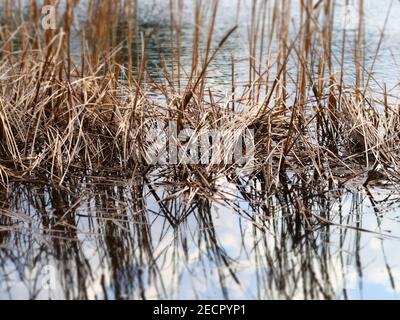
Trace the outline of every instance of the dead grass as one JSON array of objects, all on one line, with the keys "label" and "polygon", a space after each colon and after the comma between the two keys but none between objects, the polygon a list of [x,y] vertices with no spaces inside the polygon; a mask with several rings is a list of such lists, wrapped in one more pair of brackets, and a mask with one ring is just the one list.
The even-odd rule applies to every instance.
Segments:
[{"label": "dead grass", "polygon": [[[87,21],[79,34],[82,42],[78,59],[74,59],[71,44],[73,33],[73,15],[77,1],[68,1],[65,11],[58,10],[61,29],[42,31],[40,27],[40,9],[33,0],[27,17],[10,1],[3,1],[3,25],[0,32],[0,155],[0,179],[6,186],[8,179],[29,179],[42,175],[61,185],[71,176],[87,175],[111,178],[158,172],[160,167],[147,164],[143,156],[148,148],[143,138],[151,120],[177,121],[179,128],[190,127],[198,131],[206,126],[224,129],[254,129],[256,138],[255,160],[251,167],[228,165],[185,165],[171,166],[162,171],[174,182],[183,181],[182,189],[188,187],[194,192],[211,198],[218,178],[228,176],[233,180],[244,175],[258,178],[267,191],[280,187],[286,174],[298,176],[306,186],[340,185],[341,181],[363,175],[365,185],[379,177],[395,184],[399,182],[398,168],[399,158],[399,109],[388,103],[388,94],[380,102],[368,87],[373,70],[363,64],[364,27],[362,11],[358,30],[351,34],[357,39],[353,43],[344,31],[341,70],[336,70],[332,42],[334,1],[302,1],[300,20],[297,24],[290,20],[291,1],[276,1],[271,8],[254,0],[249,31],[249,80],[241,94],[234,75],[236,61],[232,58],[232,95],[224,100],[207,82],[208,68],[237,28],[233,24],[221,38],[215,39],[217,1],[209,1],[207,6],[195,5],[194,18],[197,25],[193,34],[191,70],[182,77],[187,66],[182,66],[182,2],[170,0],[171,17],[169,66],[164,60],[164,83],[152,81],[146,59],[146,40],[140,27],[137,1],[93,1],[89,1]],[[344,84],[344,49],[354,44],[356,79],[354,84]],[[274,57],[274,61],[265,65],[265,57]],[[121,32],[121,25],[126,26],[126,32]]]}]

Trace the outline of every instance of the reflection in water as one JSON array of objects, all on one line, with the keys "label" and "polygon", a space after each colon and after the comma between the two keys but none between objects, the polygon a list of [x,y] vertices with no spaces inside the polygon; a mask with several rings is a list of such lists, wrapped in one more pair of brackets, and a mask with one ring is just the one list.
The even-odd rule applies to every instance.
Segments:
[{"label": "reflection in water", "polygon": [[259,182],[221,181],[229,194],[219,194],[224,201],[210,201],[207,197],[191,196],[190,190],[179,195],[165,183],[156,179],[141,184],[128,182],[109,186],[87,180],[78,182],[70,182],[67,189],[59,189],[38,183],[27,185],[15,183],[7,203],[5,191],[2,191],[0,243],[0,298],[137,299],[176,298],[322,299],[345,298],[396,298],[400,277],[396,249],[389,249],[398,245],[399,218],[396,213],[400,197],[381,191],[378,187],[353,191],[315,190],[304,188],[299,181],[290,181],[283,189],[268,195],[260,193]]}]

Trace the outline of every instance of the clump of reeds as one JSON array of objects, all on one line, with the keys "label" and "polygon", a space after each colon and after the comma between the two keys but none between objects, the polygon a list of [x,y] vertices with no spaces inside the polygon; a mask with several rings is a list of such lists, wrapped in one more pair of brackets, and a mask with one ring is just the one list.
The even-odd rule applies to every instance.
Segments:
[{"label": "clump of reeds", "polygon": [[[74,10],[79,1],[66,1],[66,7],[58,10],[58,30],[41,30],[39,5],[32,0],[28,16],[10,1],[3,1],[0,60],[0,179],[5,184],[9,176],[21,179],[44,175],[61,185],[68,177],[85,174],[106,177],[147,173],[159,170],[159,166],[147,164],[144,156],[147,146],[143,138],[151,120],[176,121],[179,129],[189,126],[197,132],[206,125],[228,130],[234,127],[241,129],[252,128],[255,132],[255,158],[250,169],[246,167],[244,172],[248,177],[260,179],[265,190],[277,189],[288,172],[301,178],[305,185],[323,184],[338,184],[355,176],[363,176],[365,185],[378,173],[395,184],[399,181],[397,171],[400,153],[397,148],[400,138],[396,130],[399,124],[399,110],[388,103],[387,93],[383,101],[378,101],[370,92],[368,85],[372,71],[365,75],[366,66],[362,62],[364,29],[362,12],[354,43],[348,41],[343,32],[343,58],[346,45],[354,44],[356,84],[344,84],[343,70],[335,70],[332,39],[335,1],[301,1],[299,25],[290,26],[291,1],[275,1],[271,8],[264,2],[253,1],[251,23],[249,29],[249,79],[243,90],[235,82],[235,59],[232,57],[232,96],[223,100],[207,82],[208,69],[238,27],[233,24],[218,40],[214,32],[219,1],[209,1],[207,6],[195,4],[191,67],[182,66],[183,1],[170,0],[170,64],[162,56],[164,81],[152,81],[146,54],[147,39],[140,25],[137,1],[91,1],[87,2],[87,18],[80,31],[74,34]],[[181,180],[189,184],[196,180],[195,191],[210,196],[220,176],[240,176],[240,170],[232,165],[175,165],[166,170],[176,182]],[[72,40],[80,39],[81,47],[78,54],[71,49]]]}]

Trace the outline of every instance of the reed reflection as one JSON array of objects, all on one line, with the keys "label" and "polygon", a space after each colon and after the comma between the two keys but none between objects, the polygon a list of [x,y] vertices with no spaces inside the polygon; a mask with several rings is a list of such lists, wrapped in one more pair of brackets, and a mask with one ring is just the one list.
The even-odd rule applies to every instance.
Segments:
[{"label": "reed reflection", "polygon": [[[388,214],[398,207],[399,198],[386,193],[384,200],[378,200],[379,188],[350,192],[344,189],[322,191],[303,187],[300,181],[290,181],[280,190],[266,194],[260,190],[260,180],[242,181],[241,185],[226,181],[226,186],[237,196],[229,198],[225,192],[219,195],[222,200],[218,202],[218,187],[211,198],[185,191],[176,196],[176,188],[169,188],[167,182],[155,179],[132,186],[126,181],[117,185],[109,185],[89,180],[68,183],[68,187],[58,188],[47,185],[14,183],[11,191],[12,197],[3,192],[0,239],[1,279],[1,297],[41,299],[45,298],[89,299],[220,298],[288,299],[328,299],[353,297],[355,291],[362,293],[367,252],[363,247],[365,238],[374,238],[381,242],[381,253],[386,271],[385,279],[394,290],[397,279],[384,248],[384,242],[398,242],[383,229],[379,229]],[[56,285],[51,288],[43,287],[43,268],[49,265],[54,267]],[[363,225],[364,210],[376,216],[375,225]]]}]

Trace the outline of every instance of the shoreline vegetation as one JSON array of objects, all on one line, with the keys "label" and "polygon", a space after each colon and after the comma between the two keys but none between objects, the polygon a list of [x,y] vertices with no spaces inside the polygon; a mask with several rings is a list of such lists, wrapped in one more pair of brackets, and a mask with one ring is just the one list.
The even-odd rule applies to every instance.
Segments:
[{"label": "shoreline vegetation", "polygon": [[[238,29],[238,20],[221,35],[214,35],[219,1],[195,2],[192,20],[195,25],[192,36],[190,68],[182,63],[183,1],[169,1],[169,43],[167,49],[160,50],[162,81],[152,79],[146,55],[146,35],[140,23],[138,1],[87,1],[87,15],[84,23],[77,28],[74,19],[77,1],[66,1],[63,8],[57,7],[57,29],[44,31],[41,27],[41,7],[34,1],[29,2],[27,11],[18,7],[14,1],[3,0],[1,9],[0,50],[0,180],[6,191],[10,182],[48,182],[61,187],[78,177],[108,182],[124,178],[134,183],[160,177],[166,187],[174,185],[174,194],[185,195],[189,201],[195,197],[213,198],[218,191],[218,184],[223,178],[235,184],[239,193],[257,202],[253,193],[265,203],[270,196],[286,188],[290,181],[298,181],[301,188],[323,193],[337,190],[350,183],[363,186],[379,182],[388,183],[397,190],[400,180],[398,166],[400,162],[399,107],[389,103],[390,97],[386,91],[379,100],[371,89],[374,67],[364,63],[365,41],[364,3],[358,0],[358,28],[354,30],[343,29],[341,41],[342,50],[339,56],[332,50],[336,1],[300,1],[299,21],[293,20],[291,14],[292,1],[253,1],[248,31],[249,55],[248,82],[239,88],[235,78],[235,58],[231,60],[232,75],[231,91],[226,97],[215,91],[207,81],[208,68]],[[195,133],[206,126],[223,131],[253,129],[255,138],[254,161],[248,166],[221,164],[211,159],[210,165],[149,165],[144,158],[149,146],[143,137],[154,119],[167,122],[176,121],[179,131],[189,126]],[[354,58],[355,83],[344,83],[345,50],[352,50]],[[375,55],[374,63],[383,40],[386,21],[382,21],[383,30]]]}]

